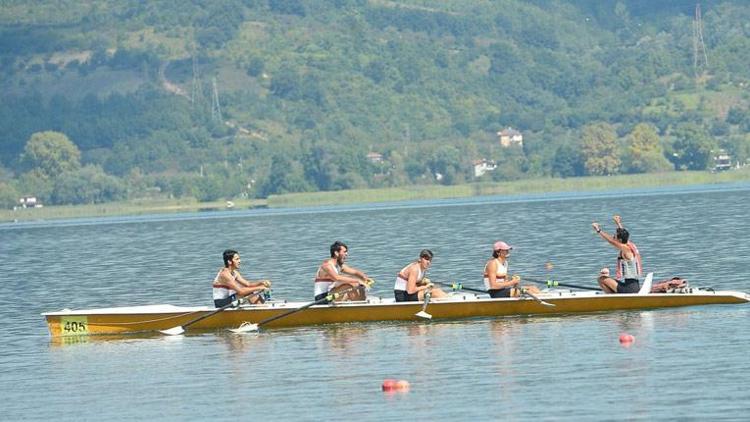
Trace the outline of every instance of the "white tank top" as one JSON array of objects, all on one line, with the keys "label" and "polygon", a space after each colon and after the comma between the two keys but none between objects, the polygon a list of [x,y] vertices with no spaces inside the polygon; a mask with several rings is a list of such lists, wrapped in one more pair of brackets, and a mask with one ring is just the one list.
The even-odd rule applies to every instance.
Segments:
[{"label": "white tank top", "polygon": [[[236,294],[237,292],[231,289],[224,287],[212,287],[212,295],[214,300],[218,300],[225,299],[231,296]],[[222,268],[217,274],[214,280],[215,284],[218,280],[220,275],[223,270]],[[232,276],[236,278],[236,274],[232,273]]]},{"label": "white tank top", "polygon": [[[404,277],[407,270],[411,265],[418,264],[416,263],[411,263],[404,267],[397,275],[396,280],[394,286],[394,290],[407,291],[407,286],[408,280]],[[421,267],[418,266],[419,272],[417,279],[417,283],[421,282],[425,275]]]},{"label": "white tank top", "polygon": [[[335,282],[333,281],[317,281],[317,277],[320,271],[320,267],[316,276],[316,280],[314,283],[314,297],[324,293],[328,293],[332,287]],[[338,265],[334,265],[334,269],[337,275],[341,273],[341,270]]]},{"label": "white tank top", "polygon": [[[508,262],[503,263],[499,259],[495,258],[497,262],[496,281],[501,278],[503,282],[507,279],[508,266]],[[486,290],[491,290],[489,279],[486,274],[487,274],[487,268],[489,262],[485,265],[484,272],[485,276],[484,277],[484,282]]]}]

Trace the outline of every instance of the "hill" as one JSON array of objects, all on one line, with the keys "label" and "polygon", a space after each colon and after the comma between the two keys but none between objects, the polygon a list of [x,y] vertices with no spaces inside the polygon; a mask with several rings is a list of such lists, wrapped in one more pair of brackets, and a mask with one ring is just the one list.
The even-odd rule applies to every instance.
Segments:
[{"label": "hill", "polygon": [[[587,0],[463,0],[433,1],[337,0],[328,2],[283,0],[251,0],[162,2],[120,1],[10,1],[0,12],[0,88],[6,94],[0,112],[0,199],[31,193],[53,203],[91,202],[156,195],[205,199],[265,196],[276,193],[425,184],[456,184],[474,180],[473,160],[493,160],[498,168],[481,178],[497,181],[550,176],[573,176],[706,168],[719,147],[728,151],[735,161],[744,162],[750,155],[747,69],[750,64],[749,4],[739,1],[717,1],[702,7],[702,42],[694,36],[695,3],[679,0],[611,2]],[[40,165],[23,152],[32,134],[47,131],[63,133],[80,151],[80,163],[64,178],[32,171]],[[524,136],[522,148],[500,148],[496,133],[507,126],[519,130]],[[71,196],[71,190],[98,183],[107,189]]]}]

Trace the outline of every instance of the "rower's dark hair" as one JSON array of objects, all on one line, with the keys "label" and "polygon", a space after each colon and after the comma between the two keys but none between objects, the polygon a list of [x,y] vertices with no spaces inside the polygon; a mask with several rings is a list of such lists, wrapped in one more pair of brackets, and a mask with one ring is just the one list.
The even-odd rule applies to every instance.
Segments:
[{"label": "rower's dark hair", "polygon": [[629,239],[629,232],[624,228],[617,228],[616,231],[616,238],[622,243],[626,245]]},{"label": "rower's dark hair", "polygon": [[335,241],[330,247],[330,254],[331,258],[335,257],[335,253],[339,251],[342,246],[348,250],[348,246],[342,242],[340,241]]},{"label": "rower's dark hair", "polygon": [[432,251],[428,249],[424,249],[420,251],[419,257],[421,258],[425,258],[431,261],[433,259],[433,255],[434,256]]},{"label": "rower's dark hair", "polygon": [[229,264],[233,258],[235,254],[238,254],[238,252],[234,250],[230,249],[228,249],[223,252],[223,258],[224,266],[229,268]]}]

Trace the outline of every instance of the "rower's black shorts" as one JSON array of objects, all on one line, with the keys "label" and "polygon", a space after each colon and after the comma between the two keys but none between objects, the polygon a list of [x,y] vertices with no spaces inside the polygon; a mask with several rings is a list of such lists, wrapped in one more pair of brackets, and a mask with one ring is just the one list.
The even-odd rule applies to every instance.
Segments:
[{"label": "rower's black shorts", "polygon": [[623,281],[617,281],[617,293],[638,293],[640,290],[639,279],[626,279]]},{"label": "rower's black shorts", "polygon": [[236,294],[233,294],[228,297],[223,299],[214,299],[214,303],[216,308],[220,308],[228,304],[237,300]]},{"label": "rower's black shorts", "polygon": [[396,302],[415,302],[419,301],[418,294],[417,292],[410,294],[403,290],[394,290],[394,294]]},{"label": "rower's black shorts", "polygon": [[500,289],[490,289],[487,291],[489,294],[491,298],[507,298],[511,297],[512,288],[504,288]]}]

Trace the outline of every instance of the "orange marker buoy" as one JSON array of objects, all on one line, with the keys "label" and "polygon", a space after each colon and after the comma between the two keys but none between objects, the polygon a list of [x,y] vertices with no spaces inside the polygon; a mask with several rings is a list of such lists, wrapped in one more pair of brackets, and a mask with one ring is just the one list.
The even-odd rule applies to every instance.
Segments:
[{"label": "orange marker buoy", "polygon": [[628,346],[633,345],[631,344],[635,342],[635,337],[631,335],[626,333],[622,333],[619,337],[619,341],[622,345],[627,347]]},{"label": "orange marker buoy", "polygon": [[392,391],[396,389],[396,386],[398,381],[394,379],[385,379],[382,384],[382,390],[385,391]]}]

